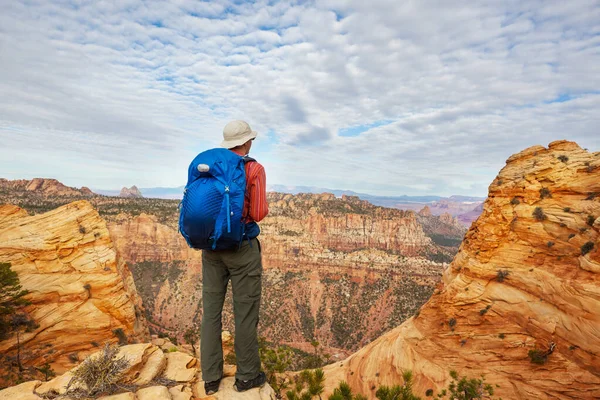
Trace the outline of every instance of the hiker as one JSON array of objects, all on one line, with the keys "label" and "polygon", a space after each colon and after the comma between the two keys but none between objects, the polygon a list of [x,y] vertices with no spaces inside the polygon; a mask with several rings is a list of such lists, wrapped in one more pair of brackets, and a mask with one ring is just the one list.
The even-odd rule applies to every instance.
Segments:
[{"label": "hiker", "polygon": [[[202,249],[203,284],[203,313],[201,329],[201,368],[207,396],[218,391],[223,372],[223,357],[221,337],[222,327],[222,310],[229,280],[231,280],[233,294],[235,329],[235,341],[234,346],[237,362],[237,369],[234,389],[241,392],[264,385],[266,381],[259,356],[257,331],[261,293],[262,264],[260,243],[257,237],[261,231],[258,224],[269,212],[266,197],[266,178],[263,166],[248,156],[256,134],[245,121],[232,121],[226,125],[223,131],[222,149],[212,149],[198,155],[191,164],[180,217],[180,231],[192,247]],[[200,202],[194,208],[194,201]]]}]

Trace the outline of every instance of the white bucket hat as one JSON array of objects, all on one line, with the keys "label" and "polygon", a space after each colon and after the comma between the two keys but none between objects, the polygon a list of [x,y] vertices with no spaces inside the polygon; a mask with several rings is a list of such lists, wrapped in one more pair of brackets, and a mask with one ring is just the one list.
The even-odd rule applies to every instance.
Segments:
[{"label": "white bucket hat", "polygon": [[222,147],[229,149],[242,145],[248,141],[253,139],[257,137],[257,132],[253,131],[248,124],[244,121],[239,120],[235,120],[230,122],[224,127],[223,134],[224,139],[221,144]]}]

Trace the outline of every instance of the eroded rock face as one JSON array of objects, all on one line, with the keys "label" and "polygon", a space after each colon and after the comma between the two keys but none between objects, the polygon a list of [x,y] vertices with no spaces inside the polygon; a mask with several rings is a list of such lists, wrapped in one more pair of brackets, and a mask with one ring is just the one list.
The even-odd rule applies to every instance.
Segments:
[{"label": "eroded rock face", "polygon": [[[484,374],[489,383],[497,386],[495,396],[509,399],[600,399],[600,282],[599,228],[594,222],[600,215],[600,153],[589,153],[570,141],[552,142],[549,147],[536,146],[512,156],[492,184],[481,215],[468,232],[457,256],[445,273],[443,282],[418,315],[365,347],[344,361],[325,369],[329,390],[344,378],[356,390],[368,395],[375,394],[371,387],[401,382],[402,370],[409,369],[415,374],[415,393],[422,396],[429,387],[438,392],[449,383],[449,370],[456,369],[460,374],[475,377]],[[544,364],[532,364],[528,352],[538,350]]]},{"label": "eroded rock face", "polygon": [[[259,237],[263,254],[264,278],[259,333],[274,342],[286,343],[306,351],[314,351],[310,343],[315,337],[324,347],[323,351],[339,359],[346,358],[349,350],[358,349],[408,317],[428,298],[439,280],[443,265],[427,258],[429,251],[444,252],[449,262],[457,247],[440,247],[426,233],[439,232],[461,238],[464,231],[441,221],[439,217],[420,217],[413,212],[382,208],[349,196],[338,200],[332,194],[312,195],[290,195],[269,193],[270,215],[261,222],[262,233]],[[163,222],[155,214],[143,213],[133,217],[123,214],[110,217],[108,224],[115,245],[132,269],[149,314],[148,318],[157,328],[179,336],[190,327],[199,325],[201,314],[201,252],[189,248],[170,220]],[[224,329],[233,329],[231,303],[228,297],[225,308]],[[426,222],[428,232],[423,230]]]},{"label": "eroded rock face", "polygon": [[[122,340],[142,340],[148,338],[148,330],[141,311],[141,300],[138,296],[132,276],[124,261],[118,255],[111,241],[105,222],[87,201],[77,201],[41,215],[29,216],[13,206],[0,206],[0,262],[11,263],[13,271],[17,271],[22,286],[31,293],[26,297],[32,304],[25,309],[39,326],[31,331],[20,333],[21,358],[26,366],[40,366],[48,361],[56,372],[62,372],[74,365],[87,354],[97,350],[96,346],[107,341],[116,342],[115,330],[122,331]],[[18,339],[14,335],[0,343],[0,352],[6,355],[16,353]]]}]

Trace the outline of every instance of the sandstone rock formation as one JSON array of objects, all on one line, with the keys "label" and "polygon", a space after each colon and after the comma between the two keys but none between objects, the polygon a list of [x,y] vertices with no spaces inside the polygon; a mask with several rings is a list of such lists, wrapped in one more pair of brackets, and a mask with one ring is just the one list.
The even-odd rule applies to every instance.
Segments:
[{"label": "sandstone rock formation", "polygon": [[344,361],[326,368],[329,390],[344,378],[355,390],[373,397],[373,387],[401,383],[402,370],[409,369],[415,374],[415,393],[422,396],[429,387],[437,392],[449,383],[449,369],[457,370],[459,374],[474,377],[484,374],[489,383],[497,386],[495,396],[507,399],[600,399],[600,252],[599,229],[595,222],[600,215],[600,152],[590,153],[571,142],[557,141],[547,147],[535,146],[512,156],[489,188],[489,196],[484,205],[483,213],[468,232],[458,254],[444,275],[443,282],[418,315],[373,342]]},{"label": "sandstone rock formation", "polygon": [[55,179],[39,178],[35,178],[31,180],[7,180],[3,178],[0,178],[0,192],[22,191],[35,192],[40,195],[49,196],[53,196],[88,197],[95,195],[89,188],[85,187],[78,189],[66,186],[57,180]]},{"label": "sandstone rock formation", "polygon": [[[11,205],[0,206],[0,262],[11,263],[13,271],[17,272],[22,286],[31,293],[26,297],[32,304],[24,309],[39,326],[29,332],[22,332],[19,336],[21,359],[26,366],[41,366],[48,361],[56,372],[61,372],[76,364],[77,360],[96,350],[96,346],[106,341],[117,342],[115,332],[119,334],[121,341],[147,339],[148,332],[141,306],[141,300],[137,293],[132,276],[124,261],[117,253],[111,241],[105,222],[89,202],[81,200],[58,208],[44,214],[29,216],[23,210]],[[0,342],[0,353],[13,356],[17,350],[17,336]]]},{"label": "sandstone rock formation", "polygon": [[134,198],[142,198],[143,196],[141,192],[139,190],[134,184],[133,186],[129,188],[123,187],[120,192],[119,197]]},{"label": "sandstone rock formation", "polygon": [[[261,388],[253,389],[243,393],[237,393],[233,388],[235,370],[226,365],[219,392],[212,396],[207,396],[204,391],[204,383],[201,379],[198,367],[199,361],[189,354],[177,351],[164,353],[159,347],[149,342],[120,347],[117,358],[125,357],[129,365],[124,371],[119,382],[122,393],[96,397],[100,400],[166,400],[217,399],[238,400],[275,400],[275,394],[273,390],[268,384]],[[48,382],[32,381],[8,388],[0,391],[0,400],[38,400],[58,395],[67,396],[62,398],[69,398],[68,385],[74,375],[75,367],[64,374],[55,378]],[[92,359],[100,356],[100,352],[89,355]],[[131,391],[123,392],[124,388]]]}]

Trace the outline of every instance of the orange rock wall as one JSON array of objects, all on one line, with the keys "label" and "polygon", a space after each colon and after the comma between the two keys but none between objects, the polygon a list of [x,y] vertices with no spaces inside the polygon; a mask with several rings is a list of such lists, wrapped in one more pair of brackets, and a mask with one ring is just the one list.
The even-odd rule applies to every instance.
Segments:
[{"label": "orange rock wall", "polygon": [[[373,387],[401,382],[402,370],[409,369],[414,372],[416,393],[422,397],[429,387],[438,392],[449,383],[449,370],[456,369],[460,374],[475,377],[484,374],[489,383],[497,386],[495,396],[508,399],[600,399],[600,208],[600,153],[589,153],[570,141],[552,142],[549,147],[535,146],[509,158],[506,166],[490,186],[483,213],[468,232],[458,254],[444,275],[443,282],[418,315],[357,352],[346,360],[326,368],[329,390],[344,378],[354,389],[375,398]],[[553,350],[543,365],[532,364],[527,352],[536,349],[542,352]],[[499,275],[499,271],[507,275],[503,280]]]}]

